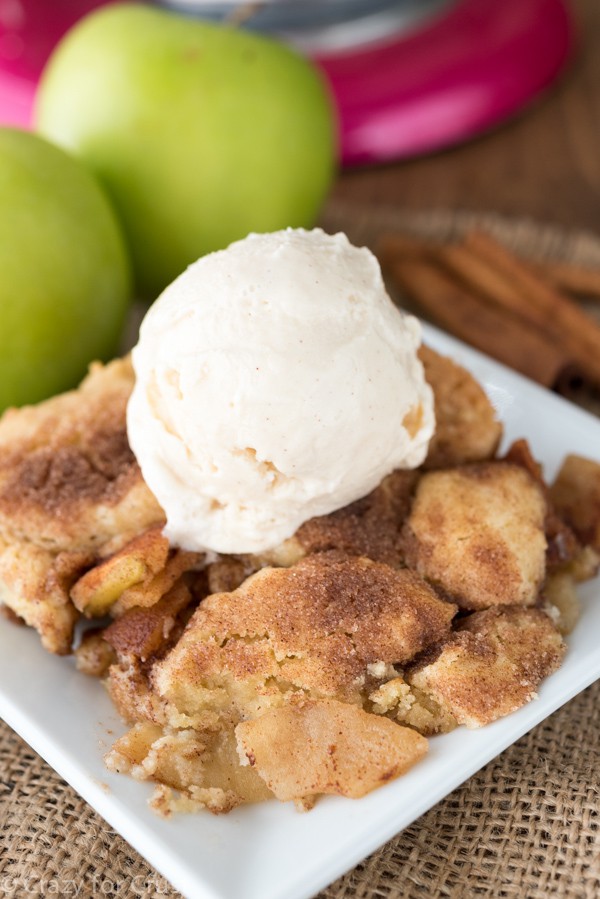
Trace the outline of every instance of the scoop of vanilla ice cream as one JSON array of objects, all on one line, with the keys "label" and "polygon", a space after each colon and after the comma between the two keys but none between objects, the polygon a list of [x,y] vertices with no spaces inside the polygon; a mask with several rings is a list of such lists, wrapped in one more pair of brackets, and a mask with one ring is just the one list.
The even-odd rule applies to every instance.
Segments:
[{"label": "scoop of vanilla ice cream", "polygon": [[136,383],[128,408],[128,436],[146,481],[167,515],[166,535],[173,544],[187,549],[234,553],[258,553],[277,546],[310,517],[326,514],[367,494],[393,469],[416,467],[423,461],[434,429],[433,397],[416,354],[421,339],[418,320],[400,312],[387,295],[377,261],[368,249],[352,247],[345,235],[292,229],[268,234],[254,234],[222,251],[200,258],[167,288],[145,316],[133,355]]}]

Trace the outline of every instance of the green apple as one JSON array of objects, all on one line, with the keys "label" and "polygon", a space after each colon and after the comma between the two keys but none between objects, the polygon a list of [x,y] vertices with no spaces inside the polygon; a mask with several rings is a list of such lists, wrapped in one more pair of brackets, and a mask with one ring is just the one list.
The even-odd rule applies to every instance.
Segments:
[{"label": "green apple", "polygon": [[126,311],[130,290],[129,263],[117,220],[104,193],[89,172],[62,150],[33,134],[10,129],[0,129],[0,409],[37,401],[78,383],[92,359],[110,357],[116,349]]},{"label": "green apple", "polygon": [[269,231],[289,226],[312,226],[333,176],[336,146],[334,114],[326,87],[315,66],[282,43],[229,26],[205,22],[140,4],[117,4],[92,13],[74,27],[56,49],[44,73],[37,99],[36,120],[39,131],[79,156],[102,181],[121,219],[130,246],[139,291],[153,298],[192,261],[253,231]]}]

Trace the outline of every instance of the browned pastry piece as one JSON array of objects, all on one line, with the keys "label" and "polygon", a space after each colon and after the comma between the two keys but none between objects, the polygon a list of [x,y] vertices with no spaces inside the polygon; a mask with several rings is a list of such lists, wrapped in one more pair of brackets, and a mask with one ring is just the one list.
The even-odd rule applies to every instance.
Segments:
[{"label": "browned pastry piece", "polygon": [[406,673],[407,682],[428,696],[459,723],[471,728],[480,727],[514,711],[535,697],[540,683],[560,666],[565,650],[565,644],[549,616],[539,609],[527,609],[513,606],[477,612],[464,619],[449,639],[432,651]]},{"label": "browned pastry piece", "polygon": [[574,532],[558,513],[552,501],[549,490],[544,480],[542,467],[534,458],[528,443],[525,439],[518,439],[511,444],[505,455],[505,460],[522,467],[536,480],[544,492],[547,506],[545,524],[545,531],[548,545],[546,555],[547,567],[549,572],[562,568],[577,558],[581,553],[582,547]]},{"label": "browned pastry piece", "polygon": [[74,653],[77,670],[90,676],[100,678],[105,676],[110,668],[117,660],[116,654],[111,646],[105,641],[103,628],[94,628],[84,633],[79,644]]},{"label": "browned pastry piece", "polygon": [[201,722],[254,717],[270,706],[279,705],[295,693],[321,698],[329,697],[360,704],[367,671],[370,665],[403,663],[448,633],[456,607],[444,601],[414,572],[339,553],[311,554],[292,568],[262,569],[233,593],[208,596],[199,606],[177,645],[154,670],[152,680],[156,693],[170,702],[176,714]]},{"label": "browned pastry piece", "polygon": [[392,661],[407,660],[448,633],[456,607],[441,600],[415,573],[336,553],[314,554],[290,569],[263,569],[230,594],[211,595],[201,602],[180,639],[159,664],[143,665],[139,656],[148,654],[148,631],[153,649],[160,626],[155,627],[172,599],[167,596],[151,610],[130,610],[107,629],[106,638],[119,652],[121,664],[110,667],[108,689],[123,718],[132,722],[147,721],[167,727],[220,730],[298,695],[328,696],[361,704],[368,691],[389,676]]},{"label": "browned pastry piece", "polygon": [[7,410],[0,421],[0,534],[7,542],[28,541],[54,552],[95,552],[112,540],[111,551],[115,551],[141,532],[164,521],[163,512],[143,481],[139,467],[129,447],[126,434],[125,409],[135,378],[128,359],[119,359],[106,366],[95,364],[79,388],[34,406]]},{"label": "browned pastry piece", "polygon": [[64,655],[71,651],[74,629],[78,614],[69,599],[69,590],[74,580],[92,561],[86,553],[71,553],[63,552],[56,555],[29,542],[4,543],[0,538],[0,601],[24,622],[38,631],[43,645],[48,651]]},{"label": "browned pastry piece", "polygon": [[583,544],[591,547],[600,554],[600,463],[587,458],[572,454],[566,457],[550,490],[552,501],[559,512],[571,526]]},{"label": "browned pastry piece", "polygon": [[193,594],[182,578],[163,597],[150,607],[132,607],[103,631],[103,638],[114,650],[120,660],[129,663],[137,659],[143,662],[157,656],[163,655],[172,642],[173,633],[177,627],[181,614],[194,600]]},{"label": "browned pastry piece", "polygon": [[139,722],[166,723],[166,703],[151,690],[150,677],[154,665],[167,654],[178,641],[194,610],[206,592],[207,581],[200,576],[185,575],[158,602],[149,608],[137,607],[130,609],[101,631],[101,639],[113,655],[106,683],[110,694],[122,717],[129,722]]},{"label": "browned pastry piece", "polygon": [[434,391],[436,429],[429,446],[428,454],[423,467],[427,469],[444,468],[488,459],[494,456],[502,435],[502,426],[491,403],[482,387],[468,371],[450,359],[439,354],[424,344],[418,352],[424,367],[426,379]]},{"label": "browned pastry piece", "polygon": [[288,567],[310,554],[335,550],[349,555],[362,556],[396,566],[402,565],[403,559],[400,540],[401,527],[410,508],[414,488],[419,476],[418,472],[411,470],[396,470],[384,479],[376,489],[366,496],[351,504],[329,514],[311,519],[301,525],[294,535],[273,550],[258,555],[242,557],[242,571],[247,575],[269,565]]},{"label": "browned pastry piece", "polygon": [[257,570],[258,561],[252,556],[246,559],[224,555],[207,565],[205,569],[208,583],[208,594],[231,592],[241,585],[246,578]]},{"label": "browned pastry piece", "polygon": [[419,475],[415,470],[398,470],[389,475],[371,494],[329,515],[311,519],[299,527],[294,537],[305,555],[335,549],[350,555],[362,556],[396,566],[401,564],[400,529],[410,509],[413,490]]},{"label": "browned pastry piece", "polygon": [[486,462],[453,469],[425,473],[419,481],[412,509],[404,529],[405,552],[408,565],[439,587],[463,609],[483,609],[495,605],[534,605],[545,574],[546,539],[544,530],[546,504],[543,492],[538,483],[521,467],[503,462]]},{"label": "browned pastry piece", "polygon": [[167,724],[167,705],[152,689],[149,680],[149,675],[152,666],[144,663],[137,659],[133,658],[117,664],[111,664],[105,683],[111,698],[120,716],[128,723],[143,722],[149,722],[158,725]]}]

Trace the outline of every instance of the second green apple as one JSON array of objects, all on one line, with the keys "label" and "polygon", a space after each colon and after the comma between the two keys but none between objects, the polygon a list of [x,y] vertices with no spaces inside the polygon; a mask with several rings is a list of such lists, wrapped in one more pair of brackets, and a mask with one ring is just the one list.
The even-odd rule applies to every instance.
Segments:
[{"label": "second green apple", "polygon": [[234,28],[203,22],[138,4],[124,4],[104,8],[80,21],[59,45],[44,72],[35,111],[39,131],[80,156],[104,184],[120,216],[132,254],[139,290],[152,299],[193,260],[253,231],[269,231],[288,226],[312,226],[331,181],[335,164],[335,118],[325,85],[313,65],[281,43]]}]

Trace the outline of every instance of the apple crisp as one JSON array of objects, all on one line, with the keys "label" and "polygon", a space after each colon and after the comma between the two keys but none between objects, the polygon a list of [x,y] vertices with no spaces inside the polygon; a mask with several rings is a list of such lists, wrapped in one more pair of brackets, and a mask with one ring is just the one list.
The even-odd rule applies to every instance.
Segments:
[{"label": "apple crisp", "polygon": [[481,727],[533,700],[542,681],[559,667],[578,614],[576,584],[597,574],[600,548],[600,463],[570,455],[550,488],[524,440],[516,442],[502,458],[497,454],[502,428],[482,387],[461,367],[423,346],[420,354],[435,397],[436,431],[424,464],[415,471],[393,471],[371,494],[334,513],[307,521],[282,545],[262,555],[210,556],[171,548],[163,534],[164,514],[145,484],[126,437],[125,410],[134,380],[128,359],[94,367],[79,389],[34,407],[8,411],[0,422],[0,599],[14,619],[37,629],[45,649],[61,654],[74,652],[78,670],[102,679],[129,728],[107,755],[108,768],[155,784],[152,806],[161,814],[204,808],[216,813],[273,797],[308,810],[323,793],[357,798],[405,773],[427,753],[428,739],[460,726]]}]

